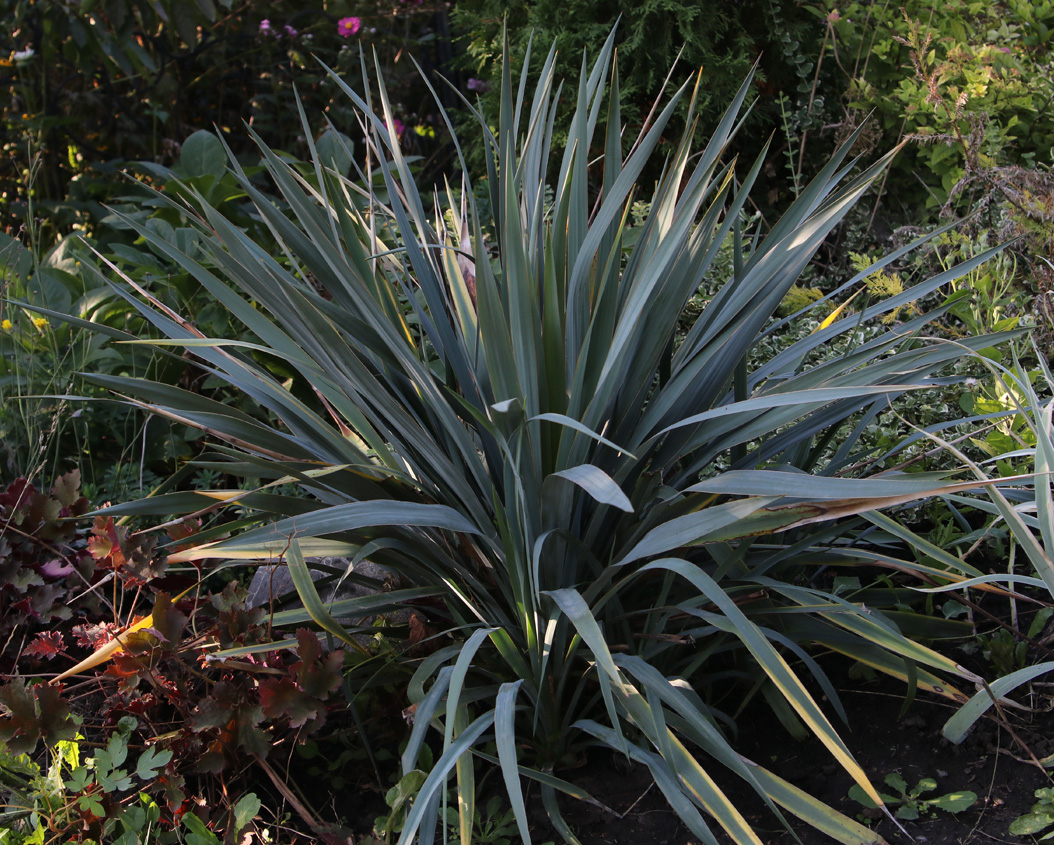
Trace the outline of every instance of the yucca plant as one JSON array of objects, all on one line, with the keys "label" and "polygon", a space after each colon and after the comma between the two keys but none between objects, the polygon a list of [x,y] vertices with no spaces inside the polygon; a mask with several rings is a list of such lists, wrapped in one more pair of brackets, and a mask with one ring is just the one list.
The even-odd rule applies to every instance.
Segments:
[{"label": "yucca plant", "polygon": [[[743,844],[760,840],[717,782],[729,772],[750,784],[778,816],[785,809],[843,842],[878,842],[879,837],[736,752],[729,738],[738,704],[757,692],[794,734],[816,737],[876,803],[879,797],[809,690],[821,689],[838,709],[835,690],[806,648],[814,643],[952,696],[941,675],[974,677],[903,634],[895,618],[823,591],[807,575],[823,564],[881,563],[882,555],[849,543],[840,517],[917,499],[943,483],[933,475],[845,478],[859,434],[899,393],[921,387],[963,349],[918,339],[932,313],[882,330],[864,343],[854,331],[977,266],[985,255],[810,335],[763,364],[748,369],[749,354],[820,243],[880,174],[890,158],[862,170],[847,158],[850,139],[770,231],[745,238],[739,221],[762,160],[740,174],[725,154],[747,91],[746,83],[710,140],[697,152],[691,129],[677,145],[664,146],[664,126],[680,100],[696,94],[687,82],[630,143],[620,119],[618,77],[610,38],[591,69],[583,60],[568,146],[553,150],[550,136],[559,99],[550,51],[534,92],[504,72],[499,126],[478,125],[488,164],[486,180],[422,194],[399,147],[387,95],[349,90],[370,140],[357,182],[343,178],[318,154],[306,169],[261,146],[263,164],[288,207],[282,211],[232,159],[231,166],[274,238],[257,244],[202,200],[184,211],[199,233],[206,261],[138,226],[141,236],[176,260],[259,339],[255,343],[208,338],[125,279],[114,283],[176,346],[189,348],[208,372],[256,400],[267,415],[254,416],[167,385],[114,377],[96,379],[141,406],[214,434],[229,472],[302,485],[312,500],[256,491],[238,502],[258,510],[257,526],[173,555],[171,561],[285,557],[311,618],[333,635],[355,642],[334,616],[439,595],[446,610],[430,620],[446,634],[417,666],[408,693],[415,721],[400,763],[408,776],[423,765],[422,748],[431,735],[438,750],[406,816],[400,841],[432,842],[456,777],[460,842],[471,842],[477,769],[498,766],[524,842],[530,842],[524,794],[536,790],[563,838],[576,842],[558,807],[557,792],[585,797],[562,773],[592,746],[609,747],[647,766],[673,808],[700,840],[714,844],[713,822]],[[324,607],[307,572],[304,557],[323,553],[371,560],[399,575],[400,589]],[[734,243],[734,271],[683,335],[677,322],[728,237]],[[123,512],[188,512],[231,493],[162,495]],[[646,160],[664,154],[663,178],[653,187],[637,183]],[[630,209],[641,198],[651,204],[643,224],[630,228]],[[963,343],[968,348],[993,345],[992,337]],[[277,623],[307,618],[288,611]],[[954,568],[935,577],[966,577]]]},{"label": "yucca plant", "polygon": [[[965,589],[984,590],[1007,598],[1010,606],[1010,625],[1018,629],[1021,606],[1041,606],[1028,627],[1014,632],[1035,648],[1054,607],[1054,402],[1048,394],[1054,385],[1054,376],[1035,340],[1031,339],[1031,357],[1038,362],[1038,372],[1030,374],[1022,362],[1015,346],[1010,367],[984,357],[978,359],[989,370],[994,387],[1008,409],[986,416],[1005,419],[1004,427],[1021,447],[980,463],[934,432],[919,433],[949,453],[976,478],[982,488],[972,493],[949,491],[939,497],[952,509],[981,511],[991,518],[970,550],[977,549],[983,536],[998,529],[1005,529],[1010,550],[1006,566],[989,573],[976,572],[972,577],[929,588],[932,593],[951,593]],[[961,743],[976,722],[1000,701],[1007,707],[1020,707],[1004,697],[1041,676],[1054,672],[1054,661],[1046,660],[1015,669],[985,685],[948,720],[941,733],[952,742]],[[950,553],[926,543],[921,538],[904,531],[905,539],[940,565],[954,558]],[[1032,469],[1022,474],[991,473],[987,466],[1008,460]],[[1042,641],[1038,650],[1050,654]],[[1011,421],[1021,423],[1021,435]]]}]

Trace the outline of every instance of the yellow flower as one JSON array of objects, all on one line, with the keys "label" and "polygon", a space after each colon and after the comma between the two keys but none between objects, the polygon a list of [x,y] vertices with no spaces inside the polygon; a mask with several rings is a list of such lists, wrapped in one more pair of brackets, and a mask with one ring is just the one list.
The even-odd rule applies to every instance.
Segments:
[{"label": "yellow flower", "polygon": [[0,328],[4,331],[10,331],[13,327],[12,321],[8,319],[4,319],[0,324]]},{"label": "yellow flower", "polygon": [[42,329],[47,327],[48,323],[47,319],[43,317],[37,317],[32,319],[33,325],[38,329]]}]

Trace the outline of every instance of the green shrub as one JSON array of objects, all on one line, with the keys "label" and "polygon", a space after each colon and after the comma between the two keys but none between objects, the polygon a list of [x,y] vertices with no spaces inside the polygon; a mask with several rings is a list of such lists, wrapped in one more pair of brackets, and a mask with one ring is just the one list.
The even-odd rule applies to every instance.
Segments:
[{"label": "green shrub", "polygon": [[1050,60],[1050,27],[1054,22],[1054,7],[1047,3],[1009,1],[995,4],[964,0],[948,3],[914,0],[905,4],[827,3],[830,59],[824,65],[840,68],[846,104],[843,116],[829,118],[843,137],[872,113],[871,143],[892,144],[906,138],[907,145],[882,188],[890,207],[883,215],[896,223],[925,224],[922,208],[947,216],[971,214],[963,235],[977,244],[964,249],[983,249],[985,244],[1015,240],[1011,256],[1001,267],[981,271],[976,283],[967,280],[961,302],[952,310],[974,330],[988,300],[992,307],[1034,315],[1045,347],[1054,327],[1054,311],[1049,306],[1049,292],[1054,286],[1054,179],[1051,174],[1054,124],[1048,105],[1054,97],[1054,76]]},{"label": "green shrub", "polygon": [[793,285],[790,289],[777,310],[777,315],[781,317],[787,317],[809,308],[824,295],[821,290]]},{"label": "green shrub", "polygon": [[910,210],[923,201],[932,209],[951,203],[957,210],[973,209],[991,193],[999,168],[1014,167],[1030,169],[1049,166],[1054,145],[1054,118],[1046,106],[1054,94],[1047,27],[1054,23],[1054,10],[1049,5],[1027,2],[989,3],[961,0],[949,3],[915,0],[903,4],[827,3],[835,38],[832,46],[840,68],[848,77],[849,125],[856,125],[868,112],[874,112],[888,145],[906,136],[915,140],[896,167],[896,183],[890,185],[892,196]]},{"label": "green shrub", "polygon": [[95,220],[104,213],[99,204],[122,190],[118,171],[124,161],[145,160],[169,164],[179,156],[180,142],[196,129],[219,127],[233,139],[242,138],[245,121],[277,148],[302,155],[306,145],[298,123],[287,119],[295,110],[294,86],[316,119],[308,134],[318,138],[326,129],[324,113],[340,121],[352,135],[357,127],[341,111],[344,102],[316,59],[321,59],[351,80],[360,70],[358,45],[378,50],[399,101],[397,118],[407,127],[406,143],[427,154],[436,150],[427,91],[403,52],[413,47],[419,61],[437,68],[449,63],[449,43],[442,37],[445,15],[417,2],[393,6],[378,1],[289,4],[271,1],[235,4],[230,0],[89,0],[73,4],[64,0],[0,0],[6,26],[0,36],[0,63],[9,95],[0,109],[0,228],[13,232],[26,217],[25,201],[31,194],[40,210],[46,207],[50,239]]},{"label": "green shrub", "polygon": [[[23,241],[0,233],[0,434],[0,478],[47,478],[76,467],[93,499],[119,501],[147,493],[199,451],[201,433],[132,408],[94,401],[102,392],[81,380],[81,372],[145,375],[217,397],[223,393],[190,357],[159,351],[136,342],[156,333],[150,324],[114,290],[98,267],[115,264],[139,285],[213,335],[229,334],[237,330],[223,304],[197,295],[196,281],[163,251],[150,247],[126,222],[130,218],[178,244],[185,253],[201,257],[198,236],[186,217],[168,204],[165,195],[193,202],[198,194],[238,226],[262,239],[268,229],[246,208],[246,195],[234,176],[225,172],[226,151],[215,135],[199,130],[184,141],[179,157],[168,166],[146,161],[131,165],[145,181],[125,187],[103,217],[44,251],[39,229],[29,228]],[[350,170],[344,147],[353,144],[345,135],[329,130],[318,142],[331,160]]]},{"label": "green shrub", "polygon": [[[567,81],[562,102],[568,106],[556,109],[554,140],[561,145],[568,133],[577,82],[584,76],[583,54],[606,37],[614,20],[620,20],[617,42],[622,117],[635,132],[643,125],[657,96],[671,91],[669,73],[676,60],[685,71],[701,70],[695,117],[704,133],[713,132],[724,109],[756,62],[758,67],[750,93],[755,100],[749,123],[755,129],[770,125],[780,114],[779,97],[789,97],[795,104],[808,102],[822,31],[811,12],[798,4],[752,0],[701,4],[683,0],[611,0],[602,4],[582,0],[529,2],[525,0],[464,0],[454,5],[453,20],[462,40],[463,56],[459,60],[468,79],[469,99],[478,100],[491,125],[498,121],[503,33],[507,32],[515,56],[523,55],[530,40],[536,45],[556,44],[558,52],[554,78]],[[669,151],[685,126],[687,100],[683,101],[663,140]],[[743,134],[737,141],[755,155],[767,131]],[[474,132],[474,117],[466,115],[465,131]],[[466,149],[471,163],[479,164],[476,150]],[[533,84],[538,80],[536,71],[528,71]]]},{"label": "green shrub", "polygon": [[148,374],[157,355],[153,350],[108,344],[102,332],[88,332],[69,320],[93,320],[97,327],[105,325],[119,337],[129,338],[129,313],[104,282],[86,272],[83,265],[95,260],[75,237],[66,238],[42,255],[40,250],[0,233],[0,479],[11,480],[23,475],[38,483],[75,468],[81,471],[86,482],[95,483],[95,469],[124,456],[142,421],[111,403],[74,402],[73,396],[100,395],[78,379],[78,370]]},{"label": "green shrub", "polygon": [[[0,314],[0,479],[26,476],[39,482],[76,467],[93,495],[117,499],[142,490],[144,477],[168,475],[197,452],[198,434],[134,410],[93,402],[73,403],[62,397],[98,395],[76,375],[80,371],[143,375],[210,392],[206,376],[191,360],[89,335],[51,313],[108,325],[111,340],[132,340],[149,332],[139,314],[120,299],[91,267],[97,263],[80,239],[212,334],[227,334],[229,316],[218,302],[195,302],[192,280],[165,256],[136,241],[136,235],[110,212],[125,211],[193,252],[195,241],[184,221],[146,188],[132,186],[121,170],[139,172],[156,191],[197,190],[240,227],[258,226],[244,210],[245,196],[232,177],[223,178],[225,151],[211,133],[191,131],[194,126],[221,126],[238,153],[243,119],[278,149],[306,152],[308,139],[298,121],[286,119],[296,108],[294,86],[316,117],[308,135],[349,166],[356,139],[330,130],[327,117],[339,120],[352,137],[358,131],[316,55],[350,78],[361,72],[359,45],[376,49],[402,102],[396,106],[408,153],[435,152],[434,115],[419,104],[426,88],[407,60],[394,61],[406,48],[426,41],[437,54],[431,65],[443,65],[448,45],[434,37],[432,11],[414,2],[394,10],[381,4],[333,4],[290,9],[281,4],[131,0],[77,3],[0,0],[10,24],[0,36],[0,60],[11,95],[0,109]],[[131,466],[133,452],[141,471],[114,473],[113,465]]]},{"label": "green shrub", "polygon": [[[825,590],[813,571],[885,560],[842,517],[923,497],[944,483],[939,474],[849,478],[861,430],[897,396],[929,384],[930,375],[963,353],[1014,335],[934,345],[918,339],[933,314],[908,315],[862,339],[856,331],[982,264],[985,254],[810,334],[765,360],[750,363],[753,350],[785,324],[770,319],[828,233],[882,173],[889,157],[854,177],[845,163],[851,137],[766,234],[743,233],[741,212],[764,161],[735,174],[724,158],[750,83],[744,83],[708,145],[696,152],[690,131],[669,152],[655,188],[641,180],[689,86],[682,87],[639,137],[625,129],[611,39],[581,81],[566,145],[553,142],[555,53],[543,63],[539,87],[517,99],[509,60],[503,68],[498,128],[476,115],[488,171],[488,202],[476,202],[471,180],[423,198],[397,141],[389,98],[344,88],[370,129],[370,158],[383,178],[363,197],[317,153],[308,174],[261,144],[265,165],[290,212],[277,208],[232,159],[230,166],[281,248],[281,261],[205,201],[181,207],[201,242],[196,258],[141,222],[125,218],[151,248],[165,252],[259,340],[207,337],[142,290],[121,288],[173,345],[191,349],[211,375],[239,389],[270,413],[267,422],[224,403],[148,380],[99,375],[92,380],[222,440],[232,473],[296,480],[314,499],[258,496],[258,527],[172,554],[171,562],[284,557],[311,618],[334,638],[355,642],[316,593],[304,556],[340,553],[388,567],[400,581],[386,600],[413,604],[427,596],[435,650],[419,662],[408,690],[414,724],[401,759],[405,788],[396,795],[402,843],[430,835],[445,813],[448,781],[457,774],[460,841],[471,842],[478,767],[499,766],[521,837],[529,843],[522,779],[536,781],[549,816],[567,842],[577,841],[560,814],[556,793],[584,794],[561,777],[593,745],[613,748],[648,767],[662,792],[697,837],[716,843],[704,813],[739,842],[760,841],[711,773],[725,768],[757,790],[775,813],[779,806],[847,843],[870,832],[737,754],[727,731],[744,701],[759,693],[794,736],[815,736],[874,802],[881,801],[808,688],[821,689],[838,711],[837,693],[806,649],[816,646],[859,660],[938,695],[961,696],[947,677],[976,678],[901,632],[913,630],[902,589],[876,589],[848,599]],[[682,310],[707,276],[731,234],[731,273],[680,334]],[[174,494],[111,509],[114,514],[192,512],[217,500],[204,494]],[[254,355],[283,360],[295,376],[280,381]],[[976,574],[951,563],[948,570],[918,567],[937,580]],[[849,290],[882,269],[891,255],[845,282]]]}]

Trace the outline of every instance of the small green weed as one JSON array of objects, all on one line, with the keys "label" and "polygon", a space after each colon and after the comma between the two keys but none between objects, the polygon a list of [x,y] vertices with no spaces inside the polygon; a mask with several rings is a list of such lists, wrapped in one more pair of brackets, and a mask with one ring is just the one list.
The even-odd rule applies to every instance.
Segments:
[{"label": "small green weed", "polygon": [[487,802],[484,812],[476,814],[475,822],[474,841],[484,845],[509,845],[517,839],[517,828],[513,810],[509,806],[502,812],[503,801],[499,796],[494,796]]},{"label": "small green weed", "polygon": [[[376,818],[372,836],[363,841],[363,845],[382,845],[393,841],[403,829],[407,814],[417,797],[426,778],[426,771],[418,769],[405,774],[386,794],[385,800],[390,809],[389,814]],[[473,817],[473,841],[482,845],[508,845],[517,840],[517,826],[513,809],[505,805],[504,812],[502,797],[495,795],[490,798],[482,811],[476,805]],[[448,806],[443,819],[451,831],[457,831],[460,823],[458,811],[452,806]],[[456,800],[451,792],[447,800],[456,805]]]},{"label": "small green weed", "polygon": [[[896,794],[878,793],[887,805],[897,807],[895,814],[898,819],[913,820],[922,817],[935,815],[936,810],[958,813],[972,806],[977,800],[977,795],[971,791],[956,791],[933,797],[923,797],[926,793],[930,793],[937,789],[937,781],[931,778],[921,778],[913,788],[909,789],[907,781],[898,773],[889,773],[884,780],[885,784],[895,790]],[[869,809],[878,809],[876,805],[857,784],[849,789],[849,797]]]},{"label": "small green weed", "polygon": [[[426,772],[420,769],[414,769],[405,774],[386,794],[385,799],[390,811],[387,815],[381,816],[375,820],[373,836],[365,840],[366,845],[386,843],[393,841],[393,837],[402,831],[408,811],[413,800],[418,794],[426,778]],[[426,767],[429,761],[425,760]]]},{"label": "small green weed", "polygon": [[[1011,835],[1031,836],[1039,833],[1054,825],[1054,788],[1039,788],[1033,794],[1038,800],[1032,807],[1029,813],[1021,815],[1011,823],[1009,830]],[[1040,837],[1040,841],[1047,840],[1054,838],[1054,829]]]}]

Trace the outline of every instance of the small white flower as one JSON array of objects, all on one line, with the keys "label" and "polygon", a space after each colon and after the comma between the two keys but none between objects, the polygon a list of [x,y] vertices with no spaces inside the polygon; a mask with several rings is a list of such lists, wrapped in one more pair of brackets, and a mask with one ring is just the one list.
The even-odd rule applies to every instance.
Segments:
[{"label": "small white flower", "polygon": [[17,51],[12,54],[12,60],[16,62],[21,62],[29,59],[34,55],[34,51],[30,46],[28,48],[22,51]]}]

